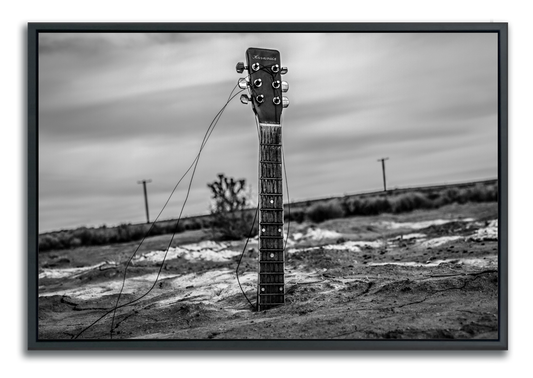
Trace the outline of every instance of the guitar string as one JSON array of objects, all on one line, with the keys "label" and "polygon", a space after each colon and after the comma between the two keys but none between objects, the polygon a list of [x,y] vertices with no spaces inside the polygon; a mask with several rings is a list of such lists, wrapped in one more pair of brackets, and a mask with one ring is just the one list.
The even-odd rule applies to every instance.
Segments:
[{"label": "guitar string", "polygon": [[[171,244],[178,229],[182,213],[188,197],[196,169],[202,151],[211,135],[227,105],[240,93],[244,90],[241,90],[234,94],[233,93],[238,85],[237,83],[233,88],[225,104],[211,122],[203,138],[198,154],[189,167],[174,187],[170,195],[156,218],[127,262],[124,273],[122,284],[117,301],[113,309],[109,310],[96,320],[73,337],[73,339],[77,339],[82,334],[112,312],[113,312],[113,320],[111,328],[111,339],[112,335],[115,315],[117,310],[130,305],[145,297],[155,287],[163,266]],[[187,196],[183,205],[170,242],[168,246],[155,281],[151,288],[139,298],[118,306],[119,300],[124,288],[127,270],[133,258],[159,218],[165,208],[179,185],[194,165],[194,168],[187,192]]]},{"label": "guitar string", "polygon": [[[244,89],[232,95],[238,84],[231,91],[226,103],[212,121],[207,131],[198,154],[191,165],[173,189],[163,208],[156,218],[143,238],[141,242],[128,261],[125,270],[122,285],[117,302],[113,310],[113,319],[110,334],[112,339],[113,328],[116,310],[130,305],[141,299],[150,293],[157,283],[169,249],[179,226],[179,222],[185,205],[189,195],[192,182],[201,153],[210,136],[227,105],[231,100],[244,90]],[[167,248],[155,281],[151,288],[144,294],[140,297],[127,303],[118,306],[119,300],[124,286],[127,268],[145,239],[149,234],[152,228],[159,218],[170,199],[180,183],[190,170],[194,164],[193,173],[189,185],[186,198],[181,210],[180,215],[177,221],[174,232]],[[110,313],[108,312],[98,319],[79,333],[73,338],[76,338]],[[248,239],[243,250],[243,254],[254,226],[259,206],[258,204]],[[238,266],[236,271],[237,277],[241,290],[252,307],[254,306],[246,296],[238,279]],[[284,167],[287,189],[288,193],[288,181],[285,167]],[[288,238],[288,234],[285,242],[284,253],[286,248]],[[289,234],[290,222],[290,218],[289,218],[288,232]],[[290,203],[289,205],[289,217],[290,217]],[[266,65],[264,69],[266,72]]]}]

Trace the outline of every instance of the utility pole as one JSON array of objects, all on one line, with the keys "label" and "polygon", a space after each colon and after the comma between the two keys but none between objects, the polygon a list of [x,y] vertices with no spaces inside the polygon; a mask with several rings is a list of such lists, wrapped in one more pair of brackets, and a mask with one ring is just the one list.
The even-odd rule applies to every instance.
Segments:
[{"label": "utility pole", "polygon": [[377,160],[379,162],[380,160],[382,164],[383,182],[384,188],[384,192],[386,192],[386,183],[385,166],[385,160],[386,160],[390,159],[387,157],[386,158],[382,158]]},{"label": "utility pole", "polygon": [[151,181],[151,179],[147,179],[149,180],[143,180],[136,182],[139,184],[143,184],[144,195],[145,203],[146,216],[147,220],[147,224],[149,224],[150,223],[149,218],[148,200],[147,196],[146,183],[150,183]]}]

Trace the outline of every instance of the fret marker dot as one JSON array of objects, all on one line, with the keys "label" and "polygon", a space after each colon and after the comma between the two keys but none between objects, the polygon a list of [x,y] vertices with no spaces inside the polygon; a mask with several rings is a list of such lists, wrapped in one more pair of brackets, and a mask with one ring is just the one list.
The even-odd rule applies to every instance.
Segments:
[{"label": "fret marker dot", "polygon": [[279,230],[277,231],[281,233],[282,230],[281,229],[277,229]]},{"label": "fret marker dot", "polygon": [[270,256],[272,259],[274,257],[274,253],[271,253]]},{"label": "fret marker dot", "polygon": [[261,291],[264,292],[265,290],[264,286],[262,289],[261,287]]},{"label": "fret marker dot", "polygon": [[271,199],[270,202],[272,205],[274,202],[274,200]]},{"label": "fret marker dot", "polygon": [[283,287],[280,287],[279,290],[280,292],[283,291]]},{"label": "fret marker dot", "polygon": [[267,230],[264,228],[262,228],[262,232],[265,232]]}]

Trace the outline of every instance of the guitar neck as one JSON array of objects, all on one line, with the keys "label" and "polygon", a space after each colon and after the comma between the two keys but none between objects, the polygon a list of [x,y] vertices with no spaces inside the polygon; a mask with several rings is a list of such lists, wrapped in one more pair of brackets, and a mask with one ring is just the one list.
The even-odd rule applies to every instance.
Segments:
[{"label": "guitar neck", "polygon": [[260,202],[259,211],[259,278],[257,302],[259,311],[271,308],[284,303],[285,292],[284,285],[283,221],[282,161],[281,126],[276,124],[260,124],[260,157],[259,180],[259,198]]}]

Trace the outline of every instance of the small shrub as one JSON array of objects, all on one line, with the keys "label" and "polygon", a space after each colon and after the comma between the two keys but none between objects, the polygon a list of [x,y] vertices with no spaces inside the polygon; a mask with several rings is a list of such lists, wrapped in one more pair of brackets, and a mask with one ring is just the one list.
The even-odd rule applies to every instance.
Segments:
[{"label": "small shrub", "polygon": [[329,219],[339,218],[344,216],[344,212],[342,207],[339,201],[334,200],[324,203],[317,203],[311,206],[306,212],[307,218],[313,222],[318,223],[322,222]]},{"label": "small shrub", "polygon": [[[221,239],[226,240],[234,240],[253,235],[258,232],[256,227],[252,227],[252,222],[254,218],[254,212],[246,211],[249,200],[246,190],[245,179],[236,180],[227,177],[223,174],[218,174],[218,181],[206,185],[211,189],[213,202],[212,203],[211,213],[214,219],[212,223],[213,231],[219,234]],[[252,235],[249,234],[252,230]]]},{"label": "small shrub", "polygon": [[380,197],[373,197],[365,199],[362,203],[361,208],[364,215],[377,215],[382,213],[391,212],[391,206],[390,202],[388,198]]},{"label": "small shrub", "polygon": [[291,208],[290,211],[285,211],[284,213],[284,217],[285,221],[287,221],[301,223],[305,220],[306,214],[305,210],[301,208]]},{"label": "small shrub", "polygon": [[419,192],[412,192],[403,194],[391,199],[391,209],[393,213],[398,213],[409,212],[418,209],[427,209],[433,207],[433,202],[430,200],[423,194]]},{"label": "small shrub", "polygon": [[468,189],[466,196],[468,197],[468,201],[475,202],[490,202],[498,200],[498,188],[497,184],[489,185],[476,184],[474,187]]}]

